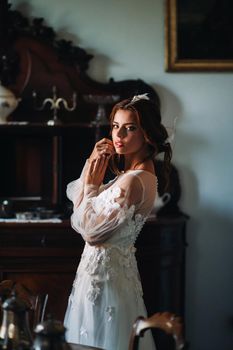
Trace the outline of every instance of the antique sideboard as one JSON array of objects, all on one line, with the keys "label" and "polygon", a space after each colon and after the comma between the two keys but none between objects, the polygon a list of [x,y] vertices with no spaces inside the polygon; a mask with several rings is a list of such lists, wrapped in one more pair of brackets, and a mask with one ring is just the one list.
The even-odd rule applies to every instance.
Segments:
[{"label": "antique sideboard", "polygon": [[[19,283],[36,295],[48,294],[48,302],[45,314],[52,314],[55,319],[63,320],[68,298],[84,244],[82,238],[70,226],[69,220],[65,220],[60,223],[0,223],[0,280],[12,280]],[[186,238],[186,227],[187,217],[183,215],[172,217],[149,218],[146,223],[136,243],[136,256],[143,287],[145,304],[149,315],[159,311],[172,311],[184,319],[185,313],[184,307],[185,295],[185,260]],[[162,333],[158,331],[153,333],[159,349],[172,349],[172,341]]]},{"label": "antique sideboard", "polygon": [[[63,319],[68,297],[71,290],[72,284],[84,245],[81,235],[77,234],[70,226],[69,220],[64,220],[60,223],[0,223],[0,280],[9,279],[22,284],[36,294],[43,294],[48,293],[49,297],[48,302],[47,312],[52,314],[59,320]],[[174,217],[149,218],[140,234],[136,244],[137,249],[136,254],[144,292],[145,301],[149,314],[159,311],[171,311],[184,316],[185,271],[186,225],[186,217],[181,215]]]}]

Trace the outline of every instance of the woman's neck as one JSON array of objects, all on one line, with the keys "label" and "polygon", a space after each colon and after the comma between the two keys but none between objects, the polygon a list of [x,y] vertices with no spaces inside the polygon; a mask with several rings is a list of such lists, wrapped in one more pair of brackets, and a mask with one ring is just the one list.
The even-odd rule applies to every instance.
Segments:
[{"label": "woman's neck", "polygon": [[153,163],[151,159],[144,160],[147,158],[148,154],[147,148],[145,147],[143,147],[140,151],[134,154],[128,154],[124,156],[124,171],[131,170],[139,169],[143,169],[149,165],[151,161],[153,165]]}]

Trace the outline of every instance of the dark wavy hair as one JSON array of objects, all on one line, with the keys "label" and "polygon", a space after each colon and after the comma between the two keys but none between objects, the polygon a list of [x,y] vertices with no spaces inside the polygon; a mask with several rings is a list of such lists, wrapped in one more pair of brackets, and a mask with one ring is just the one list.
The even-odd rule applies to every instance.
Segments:
[{"label": "dark wavy hair", "polygon": [[[143,161],[147,159],[151,159],[155,161],[156,156],[161,153],[164,153],[163,166],[164,172],[164,176],[166,181],[165,190],[167,190],[169,183],[169,178],[171,165],[172,151],[170,143],[166,141],[168,137],[167,130],[161,122],[160,102],[159,99],[155,100],[140,99],[134,102],[130,98],[119,102],[113,108],[110,114],[109,120],[110,118],[111,132],[112,130],[112,125],[115,115],[118,110],[128,110],[134,113],[137,118],[140,125],[144,133],[145,140],[148,144],[149,152]],[[111,160],[110,166],[112,170],[115,174],[118,174],[121,160],[118,155],[114,155]]]}]

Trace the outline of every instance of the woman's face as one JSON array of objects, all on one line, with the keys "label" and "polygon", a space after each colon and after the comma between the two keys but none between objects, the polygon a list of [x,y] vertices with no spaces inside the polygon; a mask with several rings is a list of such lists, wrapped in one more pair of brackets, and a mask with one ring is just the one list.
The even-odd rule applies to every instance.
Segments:
[{"label": "woman's face", "polygon": [[145,144],[145,140],[144,136],[143,131],[138,122],[137,118],[133,112],[128,110],[121,110],[121,109],[116,112],[112,124],[112,138],[116,153],[124,155],[136,153],[142,150],[142,149]]}]

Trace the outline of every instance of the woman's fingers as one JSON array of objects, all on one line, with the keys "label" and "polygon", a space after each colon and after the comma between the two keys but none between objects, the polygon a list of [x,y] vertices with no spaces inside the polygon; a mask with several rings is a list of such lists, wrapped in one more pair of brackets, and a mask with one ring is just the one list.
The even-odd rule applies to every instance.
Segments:
[{"label": "woman's fingers", "polygon": [[97,159],[99,156],[106,155],[110,155],[110,156],[114,154],[115,152],[115,150],[113,146],[113,142],[110,139],[104,138],[102,139],[96,143],[93,151],[90,157],[89,158],[90,161]]},{"label": "woman's fingers", "polygon": [[93,176],[95,174],[97,174],[97,172],[100,172],[101,161],[101,157],[98,157],[94,162],[93,170],[92,172]]},{"label": "woman's fingers", "polygon": [[101,148],[99,152],[101,156],[102,155],[112,155],[113,153],[113,149],[108,147],[105,147],[105,146]]},{"label": "woman's fingers", "polygon": [[94,164],[93,171],[97,176],[99,175],[100,177],[104,177],[106,169],[108,164],[108,160],[107,156],[103,155],[99,157],[98,157],[95,162]]},{"label": "woman's fingers", "polygon": [[89,171],[87,172],[86,181],[87,184],[92,184],[97,185],[99,186],[103,181],[108,163],[110,157],[103,155],[95,159],[90,162]]},{"label": "woman's fingers", "polygon": [[113,143],[110,139],[106,138],[104,138],[100,140],[96,143],[96,145],[105,144],[113,144]]},{"label": "woman's fingers", "polygon": [[106,172],[110,157],[110,155],[106,154],[108,155],[105,155],[104,165],[103,166],[103,171],[105,175],[105,171]]},{"label": "woman's fingers", "polygon": [[103,153],[112,154],[114,150],[113,144],[111,140],[105,139],[103,139],[97,143],[96,146],[97,150],[103,154]]},{"label": "woman's fingers", "polygon": [[96,160],[92,160],[89,165],[89,167],[88,171],[90,175],[93,173],[94,168]]}]

